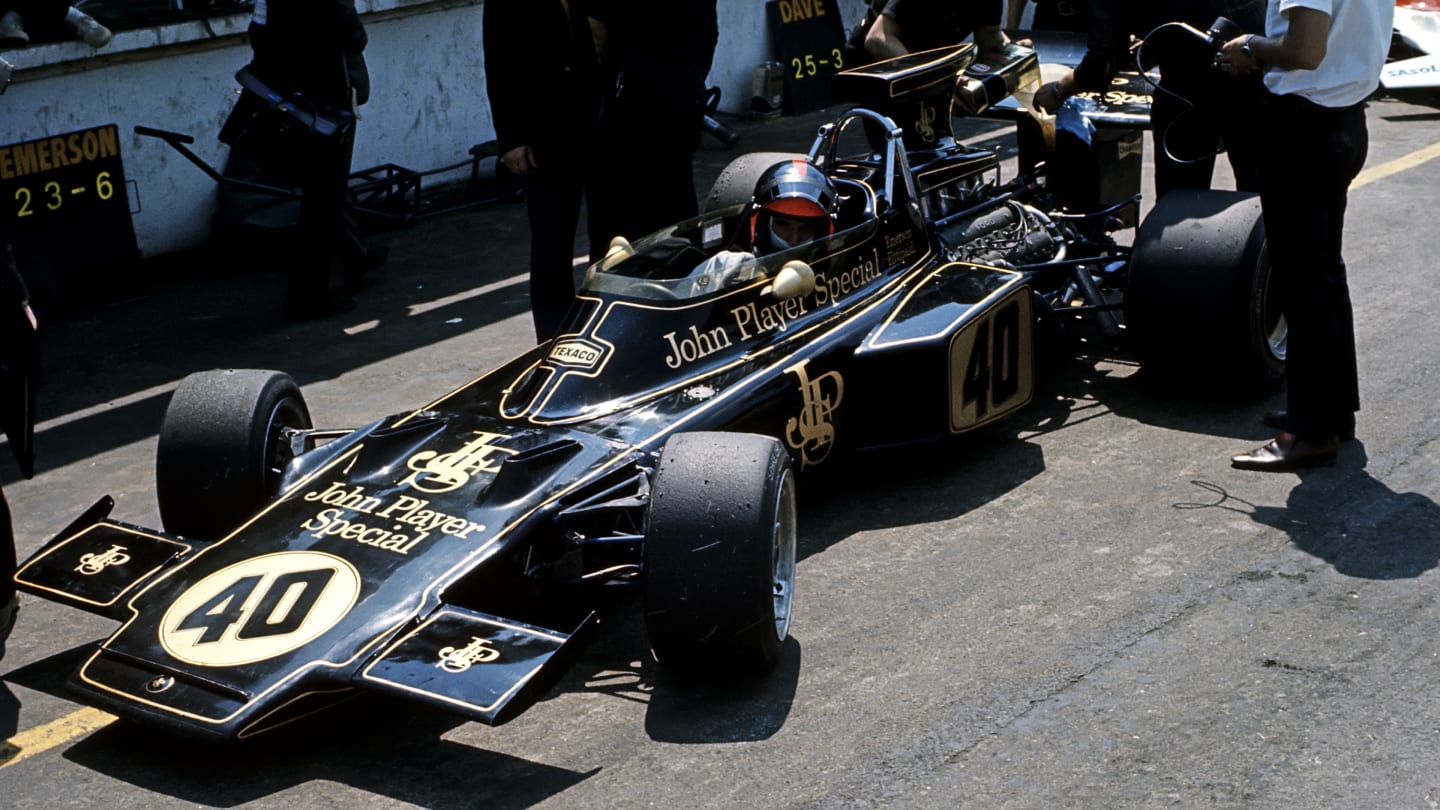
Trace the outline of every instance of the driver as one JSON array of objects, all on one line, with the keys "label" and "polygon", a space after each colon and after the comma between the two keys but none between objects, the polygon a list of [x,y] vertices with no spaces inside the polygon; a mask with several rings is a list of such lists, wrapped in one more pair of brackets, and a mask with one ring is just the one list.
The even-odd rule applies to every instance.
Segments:
[{"label": "driver", "polygon": [[827,237],[835,231],[838,197],[831,179],[807,160],[795,159],[781,162],[767,169],[761,176],[752,195],[749,217],[750,250],[721,250],[699,265],[691,275],[696,281],[695,294],[731,287],[763,277],[765,271],[758,262],[759,258]]},{"label": "driver", "polygon": [[784,250],[828,236],[834,232],[838,205],[838,196],[833,183],[825,173],[806,160],[796,159],[776,164],[762,175],[752,196],[751,241],[757,255],[764,255]]}]

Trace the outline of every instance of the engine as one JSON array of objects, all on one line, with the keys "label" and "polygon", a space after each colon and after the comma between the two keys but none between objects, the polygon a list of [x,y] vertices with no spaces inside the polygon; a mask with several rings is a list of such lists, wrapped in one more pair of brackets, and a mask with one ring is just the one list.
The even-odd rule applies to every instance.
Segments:
[{"label": "engine", "polygon": [[1056,261],[1064,258],[1065,244],[1054,222],[1047,215],[1033,207],[1012,200],[945,225],[938,231],[948,259],[1002,267],[1014,267]]}]

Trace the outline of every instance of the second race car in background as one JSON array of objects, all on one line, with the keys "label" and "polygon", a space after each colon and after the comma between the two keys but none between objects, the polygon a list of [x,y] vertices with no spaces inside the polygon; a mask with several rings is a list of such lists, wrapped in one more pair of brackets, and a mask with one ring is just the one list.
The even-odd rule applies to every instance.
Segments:
[{"label": "second race car in background", "polygon": [[1433,105],[1440,105],[1440,0],[1396,0],[1394,30],[1389,61],[1382,70],[1381,87],[1387,95]]}]

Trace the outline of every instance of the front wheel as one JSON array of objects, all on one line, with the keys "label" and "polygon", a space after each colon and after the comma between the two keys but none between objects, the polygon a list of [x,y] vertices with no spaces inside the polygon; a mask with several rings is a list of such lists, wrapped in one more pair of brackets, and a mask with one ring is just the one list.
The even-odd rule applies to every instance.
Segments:
[{"label": "front wheel", "polygon": [[156,463],[157,497],[162,523],[167,531],[199,539],[215,539],[231,531],[278,494],[281,475],[294,455],[285,430],[312,428],[311,417],[298,385],[285,373],[262,370],[215,370],[188,375],[178,386],[167,409],[158,440]]},{"label": "front wheel", "polygon": [[1127,333],[1143,367],[1169,378],[1185,377],[1223,380],[1229,389],[1264,389],[1283,376],[1288,329],[1275,293],[1258,196],[1249,193],[1206,190],[1177,190],[1160,199],[1139,228],[1131,261],[1124,304]]},{"label": "front wheel", "polygon": [[646,625],[652,651],[660,664],[679,676],[694,678],[735,673],[753,674],[774,668],[790,627],[796,564],[796,520],[795,491],[791,461],[781,444],[771,437],[739,433],[695,432],[672,435],[664,448],[654,477],[643,552]]}]

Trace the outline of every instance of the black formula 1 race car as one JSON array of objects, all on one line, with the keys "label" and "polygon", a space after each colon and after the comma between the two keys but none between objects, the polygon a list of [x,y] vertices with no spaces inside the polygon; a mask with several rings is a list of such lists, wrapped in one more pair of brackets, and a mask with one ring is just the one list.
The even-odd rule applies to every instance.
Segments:
[{"label": "black formula 1 race car", "polygon": [[316,430],[296,383],[278,371],[234,370],[191,374],[175,391],[159,435],[156,471],[163,532],[108,519],[113,503],[104,498],[22,565],[16,580],[25,591],[120,621],[70,680],[84,702],[191,735],[236,740],[273,728],[359,689],[402,696],[496,725],[515,717],[551,686],[594,621],[601,590],[628,585],[642,593],[648,642],[659,664],[683,677],[764,672],[778,660],[789,630],[796,565],[796,477],[844,452],[962,434],[1011,414],[1031,400],[1040,346],[1078,328],[1140,346],[1145,363],[1259,381],[1278,372],[1285,329],[1268,306],[1263,235],[1254,198],[1222,193],[1171,196],[1137,226],[1138,130],[1040,151],[1029,172],[1002,183],[997,155],[958,146],[948,126],[953,114],[975,114],[1037,78],[1034,52],[1019,47],[979,62],[969,46],[894,59],[836,77],[835,91],[856,105],[821,129],[805,160],[834,182],[834,231],[777,253],[754,253],[751,189],[767,167],[792,155],[743,155],[724,170],[701,215],[629,244],[620,239],[588,274],[566,324],[553,339],[422,407],[352,430]]},{"label": "black formula 1 race car", "polygon": [[1381,90],[1383,94],[1418,103],[1440,106],[1440,3],[1435,0],[1396,0],[1392,42],[1387,63],[1381,72]]}]

